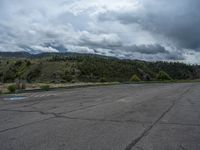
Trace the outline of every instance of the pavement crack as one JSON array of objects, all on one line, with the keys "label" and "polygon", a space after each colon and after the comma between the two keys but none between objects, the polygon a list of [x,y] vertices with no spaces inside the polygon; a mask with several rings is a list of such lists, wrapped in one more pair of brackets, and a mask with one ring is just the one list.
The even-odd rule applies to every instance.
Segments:
[{"label": "pavement crack", "polygon": [[138,146],[135,148],[139,150],[144,150],[144,149]]},{"label": "pavement crack", "polygon": [[59,117],[59,114],[55,113],[46,112],[40,111],[34,110],[36,111],[32,110],[34,111],[30,110],[23,110],[9,109],[2,109],[4,110],[0,110],[1,111],[7,111],[14,112],[27,113],[38,113],[42,115],[53,115],[55,117]]},{"label": "pavement crack", "polygon": [[193,105],[194,103],[189,99],[186,100],[190,103],[189,104]]},{"label": "pavement crack", "polygon": [[36,105],[42,102],[40,101],[38,102],[37,102],[29,104],[24,105],[21,107],[33,107],[31,106]]},{"label": "pavement crack", "polygon": [[107,105],[105,104],[114,103],[110,101],[107,102],[104,102],[92,105],[91,105],[84,107],[72,110],[70,111],[60,113],[62,114],[66,114],[78,111],[83,110],[94,107],[102,105]]},{"label": "pavement crack", "polygon": [[22,127],[30,125],[44,121],[49,120],[54,118],[56,117],[50,117],[42,120],[36,121],[35,121],[21,125],[14,127],[2,130],[0,130],[0,134],[8,131],[16,129]]},{"label": "pavement crack", "polygon": [[128,145],[127,146],[125,149],[126,150],[131,150],[144,136],[148,135],[149,131],[164,117],[173,107],[175,104],[174,102],[167,110],[163,113],[162,114],[152,125],[145,129],[139,137],[134,140]]},{"label": "pavement crack", "polygon": [[144,124],[149,124],[151,123],[137,121],[125,120],[118,120],[104,119],[95,119],[91,118],[93,119],[87,118],[78,118],[74,117],[64,116],[59,115],[58,117],[60,118],[64,118],[74,120],[90,121],[92,121],[105,122],[120,123],[135,123],[142,124],[144,127]]},{"label": "pavement crack", "polygon": [[[103,101],[100,103],[95,104],[80,108],[65,112],[59,113],[62,114],[66,114],[78,111],[82,110],[86,110],[86,109],[98,106],[105,105],[117,102],[115,101]],[[118,99],[124,98],[127,96],[121,96],[123,97],[119,97]]]},{"label": "pavement crack", "polygon": [[200,127],[200,124],[193,124],[179,123],[166,123],[162,122],[158,124],[165,125],[173,125],[186,126],[193,126]]},{"label": "pavement crack", "polygon": [[180,96],[171,103],[173,104],[169,106],[166,111],[164,111],[158,119],[151,125],[142,132],[140,136],[135,139],[129,144],[125,147],[125,150],[131,150],[143,137],[147,136],[153,127],[157,124],[158,124],[159,121],[172,109],[175,105],[177,101],[181,100],[184,95],[190,91],[191,87],[188,88],[188,89],[183,92]]},{"label": "pavement crack", "polygon": [[179,147],[183,150],[187,150],[184,146],[180,145]]}]

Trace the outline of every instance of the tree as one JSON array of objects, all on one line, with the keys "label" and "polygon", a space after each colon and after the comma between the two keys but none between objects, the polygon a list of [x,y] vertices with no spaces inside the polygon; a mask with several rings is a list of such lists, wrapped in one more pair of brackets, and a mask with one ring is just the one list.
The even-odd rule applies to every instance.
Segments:
[{"label": "tree", "polygon": [[31,82],[38,79],[41,73],[41,68],[38,64],[38,66],[36,66],[30,70],[28,74],[27,75],[27,81],[30,82]]},{"label": "tree", "polygon": [[163,71],[159,71],[158,76],[157,74],[157,79],[160,80],[164,81],[165,80],[172,80],[172,79],[167,73]]},{"label": "tree", "polygon": [[71,71],[70,73],[67,69],[65,72],[65,74],[63,78],[68,82],[71,82],[73,80],[73,76],[71,75]]},{"label": "tree", "polygon": [[28,68],[31,64],[32,63],[28,60],[26,63],[26,65]]},{"label": "tree", "polygon": [[130,81],[133,82],[140,82],[142,80],[135,74],[131,77]]}]

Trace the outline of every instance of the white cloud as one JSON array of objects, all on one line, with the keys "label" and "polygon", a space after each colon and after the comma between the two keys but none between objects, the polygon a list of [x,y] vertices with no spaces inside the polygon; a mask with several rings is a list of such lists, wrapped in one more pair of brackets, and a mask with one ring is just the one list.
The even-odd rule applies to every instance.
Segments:
[{"label": "white cloud", "polygon": [[[191,1],[187,0],[168,1],[162,0],[158,1],[154,0],[89,0],[61,0],[57,1],[53,0],[44,0],[40,1],[30,0],[21,0],[20,2],[15,0],[0,0],[0,51],[16,51],[47,52],[68,51],[86,53],[100,54],[125,58],[151,60],[176,60],[195,63],[200,63],[200,60],[195,55],[199,56],[198,47],[200,31],[197,27],[200,23],[198,13],[200,15],[198,7],[200,3],[196,0]],[[190,49],[187,51],[194,53],[191,55],[186,54],[185,49]],[[156,45],[160,45],[161,50],[158,50]],[[127,51],[127,47],[134,49]],[[144,45],[145,50],[140,49]],[[160,53],[162,50],[167,52]],[[183,16],[186,19],[182,20]],[[156,48],[156,51],[151,47]],[[184,35],[189,35],[188,37]]]},{"label": "white cloud", "polygon": [[39,52],[59,52],[59,51],[51,47],[47,47],[37,46],[32,46],[31,48]]}]

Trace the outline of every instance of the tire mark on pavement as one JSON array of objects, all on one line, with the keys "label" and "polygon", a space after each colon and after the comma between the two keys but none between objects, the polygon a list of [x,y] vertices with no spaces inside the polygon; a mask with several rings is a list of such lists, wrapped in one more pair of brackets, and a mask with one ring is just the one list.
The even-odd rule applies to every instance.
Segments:
[{"label": "tire mark on pavement", "polygon": [[127,120],[122,120],[108,119],[96,119],[82,118],[71,117],[67,116],[61,116],[63,115],[57,117],[62,118],[64,118],[72,120],[76,120],[89,121],[102,122],[106,122],[121,123],[135,123],[140,124],[144,127],[146,126],[143,124],[149,124],[149,125],[152,123],[148,122],[137,121]]}]

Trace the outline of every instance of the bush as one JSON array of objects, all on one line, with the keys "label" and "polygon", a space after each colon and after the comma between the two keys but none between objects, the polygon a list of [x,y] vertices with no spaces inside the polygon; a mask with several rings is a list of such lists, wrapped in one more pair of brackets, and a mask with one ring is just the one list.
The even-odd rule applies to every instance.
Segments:
[{"label": "bush", "polygon": [[2,77],[4,82],[10,82],[11,83],[12,81],[13,83],[16,77],[16,69],[15,71],[12,67],[8,67],[10,68],[3,73],[3,77]]},{"label": "bush", "polygon": [[21,89],[25,90],[26,88],[26,83],[22,83],[21,88]]},{"label": "bush", "polygon": [[162,71],[160,71],[157,76],[157,79],[160,80],[164,81],[165,80],[172,80],[172,79],[166,72]]},{"label": "bush", "polygon": [[100,78],[100,82],[103,83],[103,82],[107,82],[106,78],[105,77],[101,77],[103,78]]},{"label": "bush", "polygon": [[29,61],[28,62],[27,60],[26,65],[28,68],[31,64],[31,62]]},{"label": "bush", "polygon": [[73,79],[71,82],[72,83],[76,83],[76,80]]},{"label": "bush", "polygon": [[7,88],[10,93],[15,93],[16,91],[16,85],[11,85],[7,87]]},{"label": "bush", "polygon": [[66,69],[64,77],[62,78],[68,82],[71,82],[73,79],[73,75],[72,77],[71,73],[67,70]]},{"label": "bush", "polygon": [[41,73],[41,66],[37,65],[39,66],[34,66],[29,72],[27,75],[27,78],[28,82],[34,81],[34,80],[38,79]]},{"label": "bush", "polygon": [[66,82],[71,82],[73,80],[73,76],[71,75],[65,75],[64,78],[64,80],[68,81]]},{"label": "bush", "polygon": [[50,86],[48,85],[44,85],[40,87],[42,90],[48,91],[50,88]]},{"label": "bush", "polygon": [[135,74],[131,77],[130,81],[133,82],[140,82],[142,80]]},{"label": "bush", "polygon": [[20,60],[15,62],[15,66],[20,66],[24,63]]}]

